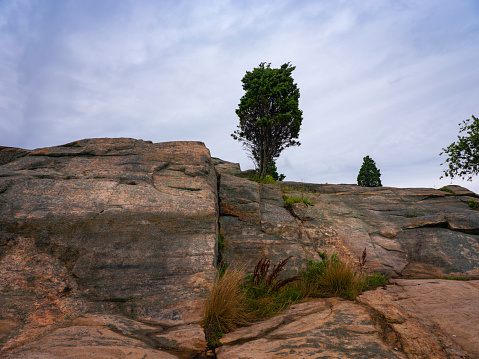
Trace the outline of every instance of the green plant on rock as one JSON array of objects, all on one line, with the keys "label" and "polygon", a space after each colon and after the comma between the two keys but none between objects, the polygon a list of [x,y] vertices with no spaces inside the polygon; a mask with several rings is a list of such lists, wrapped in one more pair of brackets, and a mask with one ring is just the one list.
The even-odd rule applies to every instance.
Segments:
[{"label": "green plant on rock", "polygon": [[438,189],[441,191],[451,193],[452,195],[456,195],[455,194],[452,190],[445,186],[442,187]]},{"label": "green plant on rock", "polygon": [[267,184],[276,184],[276,182],[274,178],[270,175],[265,176],[267,177],[262,178],[256,174],[249,179],[258,183]]},{"label": "green plant on rock", "polygon": [[468,204],[471,209],[475,210],[479,210],[479,205],[475,199],[472,199],[468,201]]},{"label": "green plant on rock", "polygon": [[277,314],[293,303],[302,295],[293,289],[288,290],[285,288],[287,285],[300,279],[299,275],[283,279],[279,279],[279,275],[283,270],[286,263],[293,257],[291,256],[281,261],[270,270],[271,261],[267,258],[262,258],[256,265],[252,275],[248,276],[245,289],[247,293],[250,310],[254,316],[259,319]]},{"label": "green plant on rock", "polygon": [[295,203],[303,203],[309,206],[313,206],[313,204],[308,198],[302,197],[295,197],[291,196],[291,197],[284,194],[283,197],[284,203],[284,207],[286,208],[290,208]]},{"label": "green plant on rock", "polygon": [[336,253],[330,257],[324,252],[319,254],[321,261],[309,261],[306,270],[295,276],[280,279],[280,275],[291,256],[271,267],[271,261],[263,257],[256,265],[252,274],[245,276],[244,272],[227,268],[222,276],[218,275],[206,304],[202,322],[209,345],[215,347],[220,345],[220,340],[223,335],[239,327],[248,325],[255,321],[279,314],[289,306],[307,298],[337,296],[354,300],[362,291],[371,289],[387,284],[387,279],[379,274],[368,274],[363,271],[366,260],[366,251],[364,251],[357,268],[351,264],[341,261]]},{"label": "green plant on rock", "polygon": [[413,208],[412,212],[406,212],[405,217],[408,218],[412,218],[419,217],[418,211],[416,206],[415,205],[414,201],[412,204],[413,204]]},{"label": "green plant on rock", "polygon": [[317,262],[309,260],[307,268],[302,274],[304,281],[311,297],[324,297],[337,296],[349,299],[354,299],[365,290],[372,289],[376,287],[387,283],[387,279],[383,276],[379,274],[367,274],[363,271],[366,260],[366,253],[364,250],[363,256],[360,260],[359,269],[349,263],[341,261],[335,252],[329,259],[325,253],[321,254],[322,261]]},{"label": "green plant on rock", "polygon": [[218,255],[217,266],[219,278],[221,278],[225,273],[228,267],[228,263],[226,261],[224,257],[224,253],[226,249],[226,247],[223,236],[220,233],[218,236]]},{"label": "green plant on rock", "polygon": [[206,302],[202,325],[205,330],[206,337],[209,343],[215,346],[219,346],[219,339],[225,334],[239,327],[250,324],[251,316],[248,312],[246,294],[243,289],[244,277],[244,272],[239,270],[226,269],[222,277],[217,276],[211,292]]}]

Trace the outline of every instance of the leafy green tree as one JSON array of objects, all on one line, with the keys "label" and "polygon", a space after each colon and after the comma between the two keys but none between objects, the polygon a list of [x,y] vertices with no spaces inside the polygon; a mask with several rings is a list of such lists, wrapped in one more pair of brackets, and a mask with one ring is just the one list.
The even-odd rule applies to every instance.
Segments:
[{"label": "leafy green tree", "polygon": [[363,163],[361,167],[358,175],[357,180],[359,186],[375,187],[382,186],[380,179],[381,174],[379,170],[376,166],[375,161],[368,156],[363,158]]},{"label": "leafy green tree", "polygon": [[459,133],[465,132],[468,135],[462,136],[458,136],[458,140],[447,147],[442,149],[444,151],[439,154],[441,155],[445,154],[449,157],[441,165],[447,164],[448,168],[444,171],[444,175],[439,178],[448,177],[452,178],[459,177],[471,181],[473,176],[479,174],[479,119],[472,115],[472,119],[467,119],[461,123],[459,123],[460,129]]},{"label": "leafy green tree", "polygon": [[298,104],[300,93],[298,88],[292,77],[295,67],[288,63],[282,65],[279,69],[271,68],[269,63],[262,63],[251,71],[247,71],[242,81],[245,93],[241,99],[236,113],[239,118],[238,129],[232,134],[233,138],[241,142],[249,152],[257,168],[259,177],[264,178],[270,172],[270,163],[276,159],[284,149],[293,146],[299,146],[300,142],[296,140],[299,136],[299,132],[302,121],[302,112],[299,108]]}]

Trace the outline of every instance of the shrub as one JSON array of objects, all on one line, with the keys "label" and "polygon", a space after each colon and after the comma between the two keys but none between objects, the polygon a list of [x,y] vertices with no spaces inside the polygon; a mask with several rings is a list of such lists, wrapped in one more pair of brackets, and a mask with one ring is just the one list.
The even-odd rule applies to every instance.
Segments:
[{"label": "shrub", "polygon": [[470,199],[472,200],[469,200],[468,204],[471,209],[475,210],[479,210],[479,205],[476,201],[475,199]]},{"label": "shrub", "polygon": [[[353,265],[341,261],[335,253],[329,258],[325,252],[319,253],[321,261],[308,261],[307,269],[297,276],[281,279],[280,275],[291,256],[280,262],[271,268],[271,261],[263,257],[256,265],[253,273],[247,276],[242,271],[227,269],[222,277],[218,277],[207,301],[202,323],[209,344],[216,347],[220,344],[219,339],[228,332],[257,320],[277,315],[289,306],[308,297],[323,297],[338,296],[349,299],[355,299],[362,291],[386,284],[388,279],[379,274],[368,275],[361,270],[357,270]],[[363,268],[366,262],[366,250],[359,260],[359,268]]]},{"label": "shrub", "polygon": [[305,203],[306,205],[313,206],[313,204],[309,199],[302,197],[292,197],[285,195],[283,195],[284,203],[284,207],[286,208],[290,207],[295,203]]},{"label": "shrub", "polygon": [[322,261],[319,262],[309,261],[307,270],[301,274],[305,282],[305,286],[309,292],[308,296],[315,297],[324,297],[337,296],[349,299],[354,299],[365,290],[372,289],[387,283],[387,278],[379,274],[374,274],[370,275],[363,272],[363,269],[366,262],[366,251],[364,251],[362,256],[359,260],[359,270],[355,266],[349,263],[341,261],[335,252],[329,259],[325,253],[320,254]]},{"label": "shrub", "polygon": [[292,256],[291,256],[280,262],[270,270],[271,261],[266,258],[262,258],[255,267],[253,274],[247,277],[247,281],[245,286],[245,290],[247,294],[248,306],[251,314],[257,319],[273,316],[277,314],[296,301],[301,297],[301,293],[287,285],[301,279],[297,276],[281,279],[278,278],[281,271]]},{"label": "shrub", "polygon": [[270,175],[268,175],[263,178],[260,177],[256,174],[249,179],[251,180],[259,183],[266,184],[276,184],[276,182],[274,178]]}]

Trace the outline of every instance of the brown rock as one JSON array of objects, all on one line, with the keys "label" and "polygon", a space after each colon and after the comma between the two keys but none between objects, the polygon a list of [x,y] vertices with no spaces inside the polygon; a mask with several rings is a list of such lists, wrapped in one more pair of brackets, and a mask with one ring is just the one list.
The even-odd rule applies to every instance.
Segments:
[{"label": "brown rock", "polygon": [[373,291],[364,293],[357,299],[374,309],[380,316],[396,333],[405,353],[412,358],[474,358],[479,357],[479,344],[476,340],[479,336],[479,314],[477,310],[479,303],[479,281],[432,280],[397,280],[392,285]]},{"label": "brown rock", "polygon": [[284,269],[284,275],[295,275],[304,269],[308,259],[320,260],[314,242],[305,232],[301,221],[294,217],[284,206],[281,188],[275,185],[261,184],[249,180],[228,175],[220,175],[220,230],[223,237],[226,249],[223,254],[223,260],[234,266],[244,267],[249,272],[263,256],[269,258],[274,265],[292,255],[292,257]]},{"label": "brown rock", "polygon": [[394,276],[428,277],[461,276],[476,278],[479,270],[479,245],[476,237],[479,232],[479,212],[470,209],[465,199],[477,197],[474,193],[458,186],[453,187],[456,195],[433,189],[419,188],[361,187],[353,185],[320,185],[290,182],[282,182],[285,188],[310,191],[307,196],[315,205],[307,208],[308,221],[302,224],[302,228],[317,245],[317,250],[337,251],[355,261],[367,249],[367,268]]},{"label": "brown rock", "polygon": [[[208,150],[199,142],[152,143],[130,139],[94,139],[79,141],[62,146],[34,150],[0,149],[0,344],[6,353],[43,338],[31,353],[58,353],[55,348],[60,342],[47,335],[53,330],[60,338],[80,332],[93,337],[93,329],[80,326],[68,327],[71,320],[84,313],[101,313],[111,315],[126,315],[157,326],[168,327],[200,322],[206,294],[211,286],[215,275],[218,206],[216,173]],[[101,331],[107,347],[118,341],[118,358],[136,345],[143,354],[158,356],[158,350],[150,348],[151,339],[141,336],[131,343],[126,339],[125,350],[121,349],[123,340],[104,326]],[[104,352],[92,340],[92,355],[115,357],[114,351]],[[84,345],[74,340],[71,345]]]},{"label": "brown rock", "polygon": [[277,357],[296,358],[406,358],[403,354],[383,342],[380,333],[370,316],[368,311],[362,306],[352,302],[331,298],[295,305],[279,316],[226,335],[221,341],[224,345],[217,350],[217,359],[248,358],[273,358]]},{"label": "brown rock", "polygon": [[13,359],[27,358],[32,359],[48,358],[69,359],[77,359],[89,357],[96,358],[131,358],[166,359],[174,359],[178,357],[150,346],[139,340],[126,337],[106,328],[87,326],[73,326],[66,328],[60,328],[53,331],[49,334],[36,341],[24,346],[20,349],[10,353],[4,358]]}]

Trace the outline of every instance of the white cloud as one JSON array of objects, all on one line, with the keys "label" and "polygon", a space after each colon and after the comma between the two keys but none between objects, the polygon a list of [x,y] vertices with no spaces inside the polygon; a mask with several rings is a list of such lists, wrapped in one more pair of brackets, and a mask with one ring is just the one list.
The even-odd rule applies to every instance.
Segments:
[{"label": "white cloud", "polygon": [[477,100],[479,93],[478,8],[470,1],[441,2],[433,1],[262,1],[137,1],[133,2],[59,1],[46,2],[8,0],[1,3],[0,34],[0,144],[29,148],[56,145],[87,137],[132,137],[155,141],[198,140],[205,142],[214,156],[241,163],[244,169],[253,166],[241,146],[230,137],[237,124],[235,110],[242,94],[241,77],[264,60],[278,66],[289,61],[297,67],[293,75],[301,91],[300,107],[305,113],[300,135],[301,147],[286,150],[278,161],[279,171],[287,174],[287,179],[335,183],[354,183],[363,157],[369,154],[382,170],[385,185],[393,183],[397,186],[436,185],[441,172],[439,151],[456,139],[459,122],[473,114],[478,115]]}]

